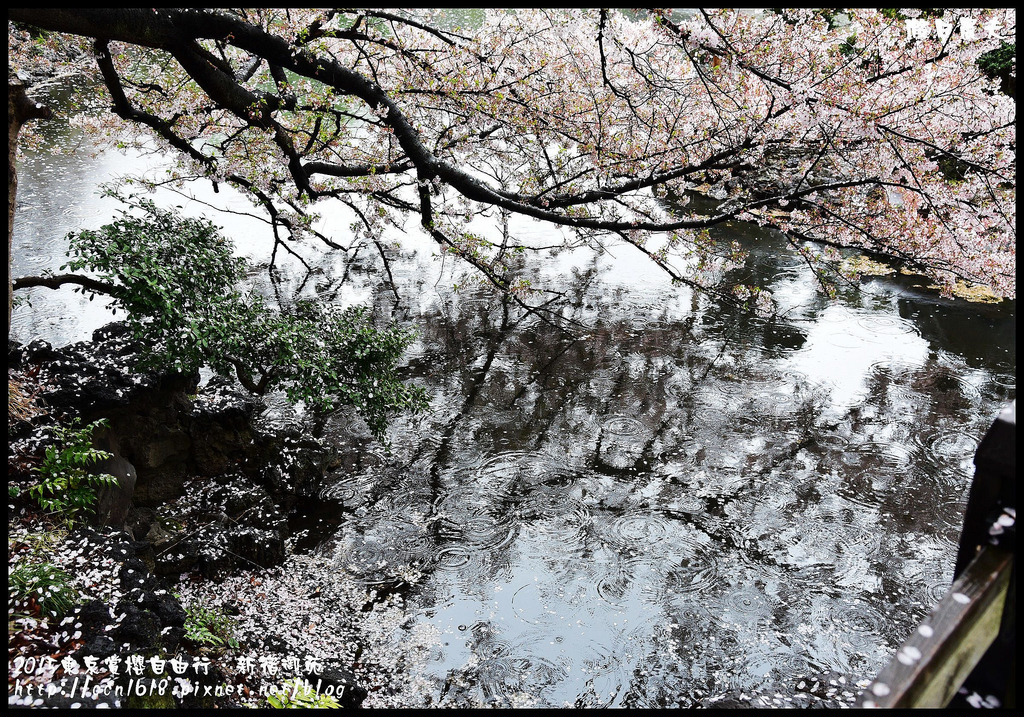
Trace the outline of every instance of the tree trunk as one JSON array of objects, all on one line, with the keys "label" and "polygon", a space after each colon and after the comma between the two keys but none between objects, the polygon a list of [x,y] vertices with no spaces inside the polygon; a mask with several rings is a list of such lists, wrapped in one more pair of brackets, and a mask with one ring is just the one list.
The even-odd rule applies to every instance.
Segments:
[{"label": "tree trunk", "polygon": [[13,306],[13,287],[11,269],[13,257],[13,235],[17,188],[16,160],[18,137],[21,127],[28,121],[35,119],[47,119],[53,116],[51,110],[33,101],[27,96],[25,84],[18,78],[9,76],[9,102],[8,106],[9,124],[9,245],[7,270],[8,276],[8,321],[9,333]]}]

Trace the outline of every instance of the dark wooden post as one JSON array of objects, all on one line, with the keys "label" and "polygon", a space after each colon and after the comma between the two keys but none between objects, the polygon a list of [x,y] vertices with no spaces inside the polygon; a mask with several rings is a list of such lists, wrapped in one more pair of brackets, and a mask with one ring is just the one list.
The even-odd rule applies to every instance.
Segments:
[{"label": "dark wooden post", "polygon": [[[992,543],[1015,553],[1015,405],[1015,401],[1002,411],[983,439],[975,455],[976,472],[971,488],[955,569],[955,579],[960,576],[981,547]],[[1015,707],[1015,582],[1016,564],[1013,560],[999,634],[951,702],[950,707],[993,706],[993,699],[1003,707]]]},{"label": "dark wooden post", "polygon": [[976,469],[971,488],[962,531],[954,573],[954,580],[960,576],[982,546],[990,543],[990,528],[1004,507],[1015,508],[1015,400],[1003,410],[985,435],[975,454],[974,462]]},{"label": "dark wooden post", "polygon": [[975,455],[976,470],[969,497],[951,589],[899,649],[893,660],[883,668],[859,699],[860,707],[912,708],[917,707],[1015,707],[1015,403],[1003,410],[986,434]]}]

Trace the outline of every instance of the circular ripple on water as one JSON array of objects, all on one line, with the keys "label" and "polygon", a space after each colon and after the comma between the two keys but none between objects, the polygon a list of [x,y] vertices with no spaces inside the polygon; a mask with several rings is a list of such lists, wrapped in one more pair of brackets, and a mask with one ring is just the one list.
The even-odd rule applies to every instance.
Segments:
[{"label": "circular ripple on water", "polygon": [[435,565],[439,570],[456,571],[469,563],[473,558],[473,553],[465,548],[460,546],[446,546],[438,551],[435,557]]},{"label": "circular ripple on water", "polygon": [[791,683],[795,683],[794,676],[801,676],[806,674],[811,666],[807,656],[796,652],[784,651],[775,651],[771,656],[773,667],[773,671],[779,680]]},{"label": "circular ripple on water", "polygon": [[683,513],[694,516],[703,514],[706,510],[706,506],[703,500],[696,496],[689,494],[678,494],[668,503],[662,506],[664,510],[674,513]]},{"label": "circular ripple on water", "polygon": [[786,415],[798,407],[802,398],[801,392],[795,387],[780,387],[776,385],[767,387],[758,390],[752,394],[752,398],[760,413],[776,416]]},{"label": "circular ripple on water", "polygon": [[1005,369],[996,366],[996,370],[991,375],[989,380],[994,385],[1000,388],[1005,389],[1015,390],[1016,386],[1016,377],[1012,366]]},{"label": "circular ripple on water", "polygon": [[982,397],[982,388],[968,376],[958,372],[965,370],[947,366],[938,366],[923,374],[919,381],[921,389],[936,394],[955,392],[968,401],[977,403]]},{"label": "circular ripple on water", "polygon": [[320,492],[320,497],[325,500],[350,501],[366,494],[376,483],[380,478],[386,462],[385,458],[377,453],[368,451],[357,459],[351,460],[351,464],[340,469],[333,474],[336,480],[323,488]]},{"label": "circular ripple on water", "polygon": [[434,511],[438,524],[437,530],[445,540],[458,544],[473,552],[493,550],[507,545],[515,538],[515,522],[512,515],[504,506],[501,500],[490,500],[487,496],[450,494],[435,502]]},{"label": "circular ripple on water", "polygon": [[919,405],[921,400],[921,394],[914,384],[918,375],[922,370],[922,365],[904,362],[898,359],[888,358],[871,363],[866,373],[870,385],[877,385],[880,389],[884,389],[885,400],[893,407],[915,407]]},{"label": "circular ripple on water", "polygon": [[703,385],[694,389],[691,395],[693,402],[689,417],[691,422],[696,426],[705,430],[713,430],[725,423],[730,422],[731,417],[723,403],[727,403],[724,395],[712,388]]},{"label": "circular ripple on water", "polygon": [[604,527],[601,533],[606,542],[620,552],[630,553],[656,547],[656,544],[664,540],[668,537],[670,530],[669,522],[664,518],[658,515],[647,513],[638,512],[622,515],[617,517]]},{"label": "circular ripple on water", "polygon": [[714,376],[714,381],[711,385],[716,392],[732,396],[746,396],[750,391],[753,386],[763,385],[767,379],[755,377],[749,377],[744,373],[736,373],[730,372]]},{"label": "circular ripple on water", "polygon": [[387,539],[388,544],[393,547],[402,561],[410,564],[425,565],[436,560],[436,554],[434,541],[425,526],[398,519],[390,522],[388,526]]},{"label": "circular ripple on water", "polygon": [[958,542],[966,513],[968,502],[966,497],[961,497],[940,502],[934,514],[934,524],[946,531],[946,535]]},{"label": "circular ripple on water", "polygon": [[665,394],[679,399],[686,399],[690,394],[692,390],[692,385],[688,376],[681,372],[676,372],[666,380],[665,387]]},{"label": "circular ripple on water", "polygon": [[639,333],[655,325],[655,320],[650,317],[654,308],[628,303],[619,308],[627,318],[623,319],[620,325],[622,330],[632,335]]},{"label": "circular ripple on water", "polygon": [[325,487],[320,491],[319,496],[322,500],[350,502],[365,491],[370,485],[370,481],[354,479],[346,477],[340,480],[336,481]]},{"label": "circular ripple on water", "polygon": [[881,545],[878,527],[862,525],[856,522],[855,518],[843,512],[808,511],[797,523],[766,538],[767,548],[778,555],[778,559],[795,568],[808,568],[817,565],[835,566],[844,558],[866,558],[877,554]]},{"label": "circular ripple on water", "polygon": [[924,365],[921,361],[907,360],[901,357],[890,355],[870,363],[867,370],[867,374],[886,380],[887,384],[891,385],[912,384],[925,370]]},{"label": "circular ripple on water", "polygon": [[[492,658],[479,663],[474,669],[483,698],[488,705],[498,708],[508,708],[519,703],[524,693],[534,694],[537,688],[549,687],[553,683],[544,681],[544,673],[558,672],[553,663],[547,665],[534,661],[530,658],[505,656]],[[534,680],[540,680],[541,684],[534,684]],[[561,679],[561,675],[554,679]]]},{"label": "circular ripple on water", "polygon": [[503,492],[509,489],[517,480],[521,472],[521,462],[528,460],[531,454],[523,451],[507,451],[487,458],[475,472],[478,487]]},{"label": "circular ripple on water", "polygon": [[[855,664],[863,662],[865,653],[874,655],[878,650],[878,645],[884,643],[882,636],[892,633],[891,620],[877,609],[857,599],[822,593],[820,586],[798,594],[803,598],[794,602],[789,631],[796,638],[796,643],[808,657],[812,672],[832,672],[849,675]],[[877,655],[877,664],[884,663],[885,655]],[[867,666],[870,671],[877,671],[877,667]],[[808,678],[810,682],[818,678]]]},{"label": "circular ripple on water", "polygon": [[862,470],[867,469],[889,471],[903,471],[913,462],[912,448],[898,440],[887,442],[871,440],[848,443],[841,457],[841,461],[847,465],[860,467]]},{"label": "circular ripple on water", "polygon": [[826,335],[824,339],[826,343],[837,348],[846,349],[860,349],[864,347],[865,343],[870,343],[871,339],[860,334],[854,334],[847,331],[840,330],[837,326],[833,332]]},{"label": "circular ripple on water", "polygon": [[705,603],[709,614],[719,625],[728,626],[750,625],[771,622],[773,618],[773,602],[760,590],[753,586],[746,586],[733,589],[725,593],[721,598]]},{"label": "circular ripple on water", "polygon": [[575,474],[566,463],[562,462],[547,454],[518,451],[508,451],[489,458],[477,469],[476,476],[480,484],[489,489],[507,490],[519,494],[524,486],[551,485],[561,486],[571,482]]},{"label": "circular ripple on water", "polygon": [[557,598],[553,599],[548,593],[550,586],[536,582],[530,582],[514,590],[511,600],[511,604],[513,615],[523,622],[532,625],[539,625],[552,621],[553,613],[560,603]]},{"label": "circular ripple on water", "polygon": [[347,443],[354,439],[359,442],[372,440],[373,437],[366,423],[362,419],[355,415],[348,415],[344,416],[339,416],[331,421],[331,434],[341,437],[341,440]]},{"label": "circular ripple on water", "polygon": [[361,472],[371,473],[378,472],[387,464],[388,460],[384,454],[373,450],[361,450],[356,461],[355,469]]},{"label": "circular ripple on water", "polygon": [[850,442],[850,439],[838,433],[822,433],[814,437],[815,444],[824,451],[841,456],[845,451]]},{"label": "circular ripple on water", "polygon": [[632,582],[631,576],[617,572],[599,578],[596,588],[597,594],[601,600],[610,605],[621,608],[625,607],[628,601],[627,598]]},{"label": "circular ripple on water", "polygon": [[890,618],[877,608],[857,599],[842,598],[834,602],[829,615],[832,624],[843,637],[842,641],[856,648],[872,647],[884,642],[883,636],[890,630]]},{"label": "circular ripple on water", "polygon": [[606,418],[602,424],[602,432],[609,434],[628,438],[644,436],[647,432],[647,428],[642,422],[635,418],[629,416],[616,414]]},{"label": "circular ripple on water", "polygon": [[897,316],[871,315],[857,318],[857,324],[871,335],[878,335],[878,342],[888,342],[893,337],[912,335],[919,335],[917,328],[910,322]]},{"label": "circular ripple on water", "polygon": [[878,527],[858,524],[855,519],[858,513],[851,511],[824,512],[814,518],[821,524],[823,534],[827,534],[836,545],[840,554],[850,555],[858,557],[867,557],[877,554],[881,546],[881,535]]},{"label": "circular ripple on water", "polygon": [[951,575],[947,575],[936,571],[926,573],[922,578],[924,593],[927,597],[928,602],[924,607],[929,610],[940,602],[950,590],[952,584]]},{"label": "circular ripple on water", "polygon": [[651,605],[659,605],[667,589],[665,582],[669,565],[654,557],[636,557],[626,559],[614,565],[597,580],[596,589],[597,594],[605,603],[618,608],[626,608],[637,601]]},{"label": "circular ripple on water", "polygon": [[756,645],[752,651],[745,655],[743,662],[743,668],[748,675],[761,680],[773,677],[776,681],[788,683],[795,682],[793,676],[804,674],[808,669],[808,662],[807,658],[793,652],[785,651],[768,651],[767,646]]},{"label": "circular ripple on water", "polygon": [[618,382],[615,376],[604,374],[597,374],[589,378],[588,382],[588,386],[592,395],[600,399],[606,398],[614,394],[618,386]]},{"label": "circular ripple on water", "polygon": [[712,618],[704,607],[704,600],[695,600],[692,594],[671,593],[667,613],[673,637],[683,639],[686,644],[700,644],[710,632],[716,629]]},{"label": "circular ripple on water", "polygon": [[972,462],[969,458],[958,461],[929,459],[918,462],[912,474],[915,479],[915,485],[926,486],[934,486],[933,490],[943,497],[958,495],[969,488],[973,478]]},{"label": "circular ripple on water", "polygon": [[340,546],[336,553],[336,561],[343,568],[352,574],[356,581],[365,585],[378,585],[391,583],[395,580],[389,570],[399,561],[395,551],[378,542],[372,541],[362,541],[351,544]]},{"label": "circular ripple on water", "polygon": [[[745,366],[742,378],[742,383],[748,390],[754,390],[779,386],[785,384],[785,375],[783,371],[778,370],[765,359],[763,363],[755,363],[749,367]],[[733,376],[734,381],[737,378]]]},{"label": "circular ripple on water", "polygon": [[619,415],[613,415],[604,421],[601,428],[598,458],[601,464],[606,467],[617,470],[623,470],[634,466],[640,458],[643,452],[648,432],[645,426],[638,420],[631,417]]},{"label": "circular ripple on water", "polygon": [[461,531],[463,540],[467,546],[480,551],[493,550],[507,546],[515,537],[510,520],[502,517],[486,513],[479,513],[466,516],[459,521],[458,526]]},{"label": "circular ripple on water", "polygon": [[666,558],[670,560],[666,583],[667,590],[674,594],[710,595],[720,582],[718,552],[718,547],[705,535],[696,531],[674,535],[671,545],[666,547]]},{"label": "circular ripple on water", "polygon": [[930,457],[939,462],[959,461],[972,458],[977,450],[980,442],[977,438],[965,432],[964,431],[946,431],[932,437],[927,442],[927,450]]},{"label": "circular ripple on water", "polygon": [[480,678],[482,688],[486,696],[496,700],[496,706],[512,706],[518,704],[525,695],[537,696],[543,691],[557,685],[570,674],[571,664],[567,658],[561,658],[553,660],[542,656],[525,654],[518,650],[516,655],[501,659],[501,664],[486,663],[479,666],[476,671]]},{"label": "circular ripple on water", "polygon": [[856,320],[857,314],[850,308],[838,303],[832,303],[814,319],[819,322],[830,323],[835,323]]},{"label": "circular ripple on water", "polygon": [[847,468],[844,473],[842,482],[834,488],[835,494],[849,502],[875,511],[884,504],[888,505],[892,500],[896,490],[892,484],[898,474],[894,468],[878,468],[873,462],[865,467],[859,467]]},{"label": "circular ripple on water", "polygon": [[530,493],[516,511],[516,517],[524,529],[536,535],[556,539],[563,544],[563,550],[571,550],[576,546],[582,546],[589,531],[592,515],[584,502],[562,491],[537,490]]}]

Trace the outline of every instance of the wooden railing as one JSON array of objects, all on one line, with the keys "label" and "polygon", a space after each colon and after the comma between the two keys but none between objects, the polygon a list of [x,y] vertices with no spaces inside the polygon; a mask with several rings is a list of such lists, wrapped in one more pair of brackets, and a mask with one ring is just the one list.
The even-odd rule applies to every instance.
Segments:
[{"label": "wooden railing", "polygon": [[1003,411],[986,434],[975,455],[976,470],[964,520],[952,587],[861,695],[857,706],[871,708],[1015,707],[1015,402]]}]

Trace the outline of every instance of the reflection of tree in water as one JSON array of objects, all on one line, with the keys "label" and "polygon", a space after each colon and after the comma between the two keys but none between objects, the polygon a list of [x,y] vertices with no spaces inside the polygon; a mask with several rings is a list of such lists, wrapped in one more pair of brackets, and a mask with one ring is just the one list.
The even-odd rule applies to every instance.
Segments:
[{"label": "reflection of tree in water", "polygon": [[922,336],[934,346],[941,346],[944,352],[959,357],[971,368],[998,373],[1014,374],[1016,366],[1015,351],[1015,301],[1004,301],[997,305],[972,303],[961,300],[941,300],[931,296],[922,296],[923,292],[907,292],[896,302],[901,318],[912,320]]},{"label": "reflection of tree in water", "polygon": [[[895,613],[911,619],[922,610],[922,591],[901,573],[920,536],[947,535],[955,502],[970,478],[955,466],[989,422],[981,407],[1000,397],[965,380],[966,367],[938,349],[919,365],[881,361],[864,374],[864,398],[851,408],[834,407],[827,388],[786,367],[785,358],[805,346],[807,326],[821,308],[810,305],[797,321],[766,322],[695,297],[686,311],[667,312],[658,295],[625,293],[610,302],[600,270],[593,266],[577,273],[556,313],[530,314],[482,288],[399,290],[421,330],[420,348],[407,370],[433,394],[432,412],[414,424],[400,422],[393,435],[394,451],[365,495],[363,523],[379,521],[386,542],[388,521],[414,514],[425,523],[424,569],[442,571],[415,588],[422,605],[440,605],[454,592],[487,604],[493,586],[508,586],[525,564],[566,586],[565,595],[542,583],[554,610],[636,609],[655,621],[690,619],[685,654],[662,660],[665,645],[649,636],[634,646],[640,670],[608,645],[624,673],[632,684],[625,701],[695,705],[696,693],[731,688],[796,692],[791,673],[870,669],[888,650]],[[502,674],[514,663],[538,680],[570,680],[523,646],[503,643],[501,620],[479,615],[466,649],[477,658],[472,670],[450,672],[445,705],[502,699],[503,690],[541,688]],[[738,654],[725,654],[723,635],[706,617],[745,587],[722,588],[743,571],[765,572],[777,586],[766,629],[786,635],[787,643],[764,643],[753,628],[731,633]],[[827,621],[817,625],[818,613],[839,598],[856,598],[864,613],[889,615],[878,629],[858,628],[856,649]],[[762,255],[751,255],[753,279],[771,287],[771,263]],[[395,305],[393,292],[375,294],[382,313]],[[587,702],[585,681],[577,693]]]}]

